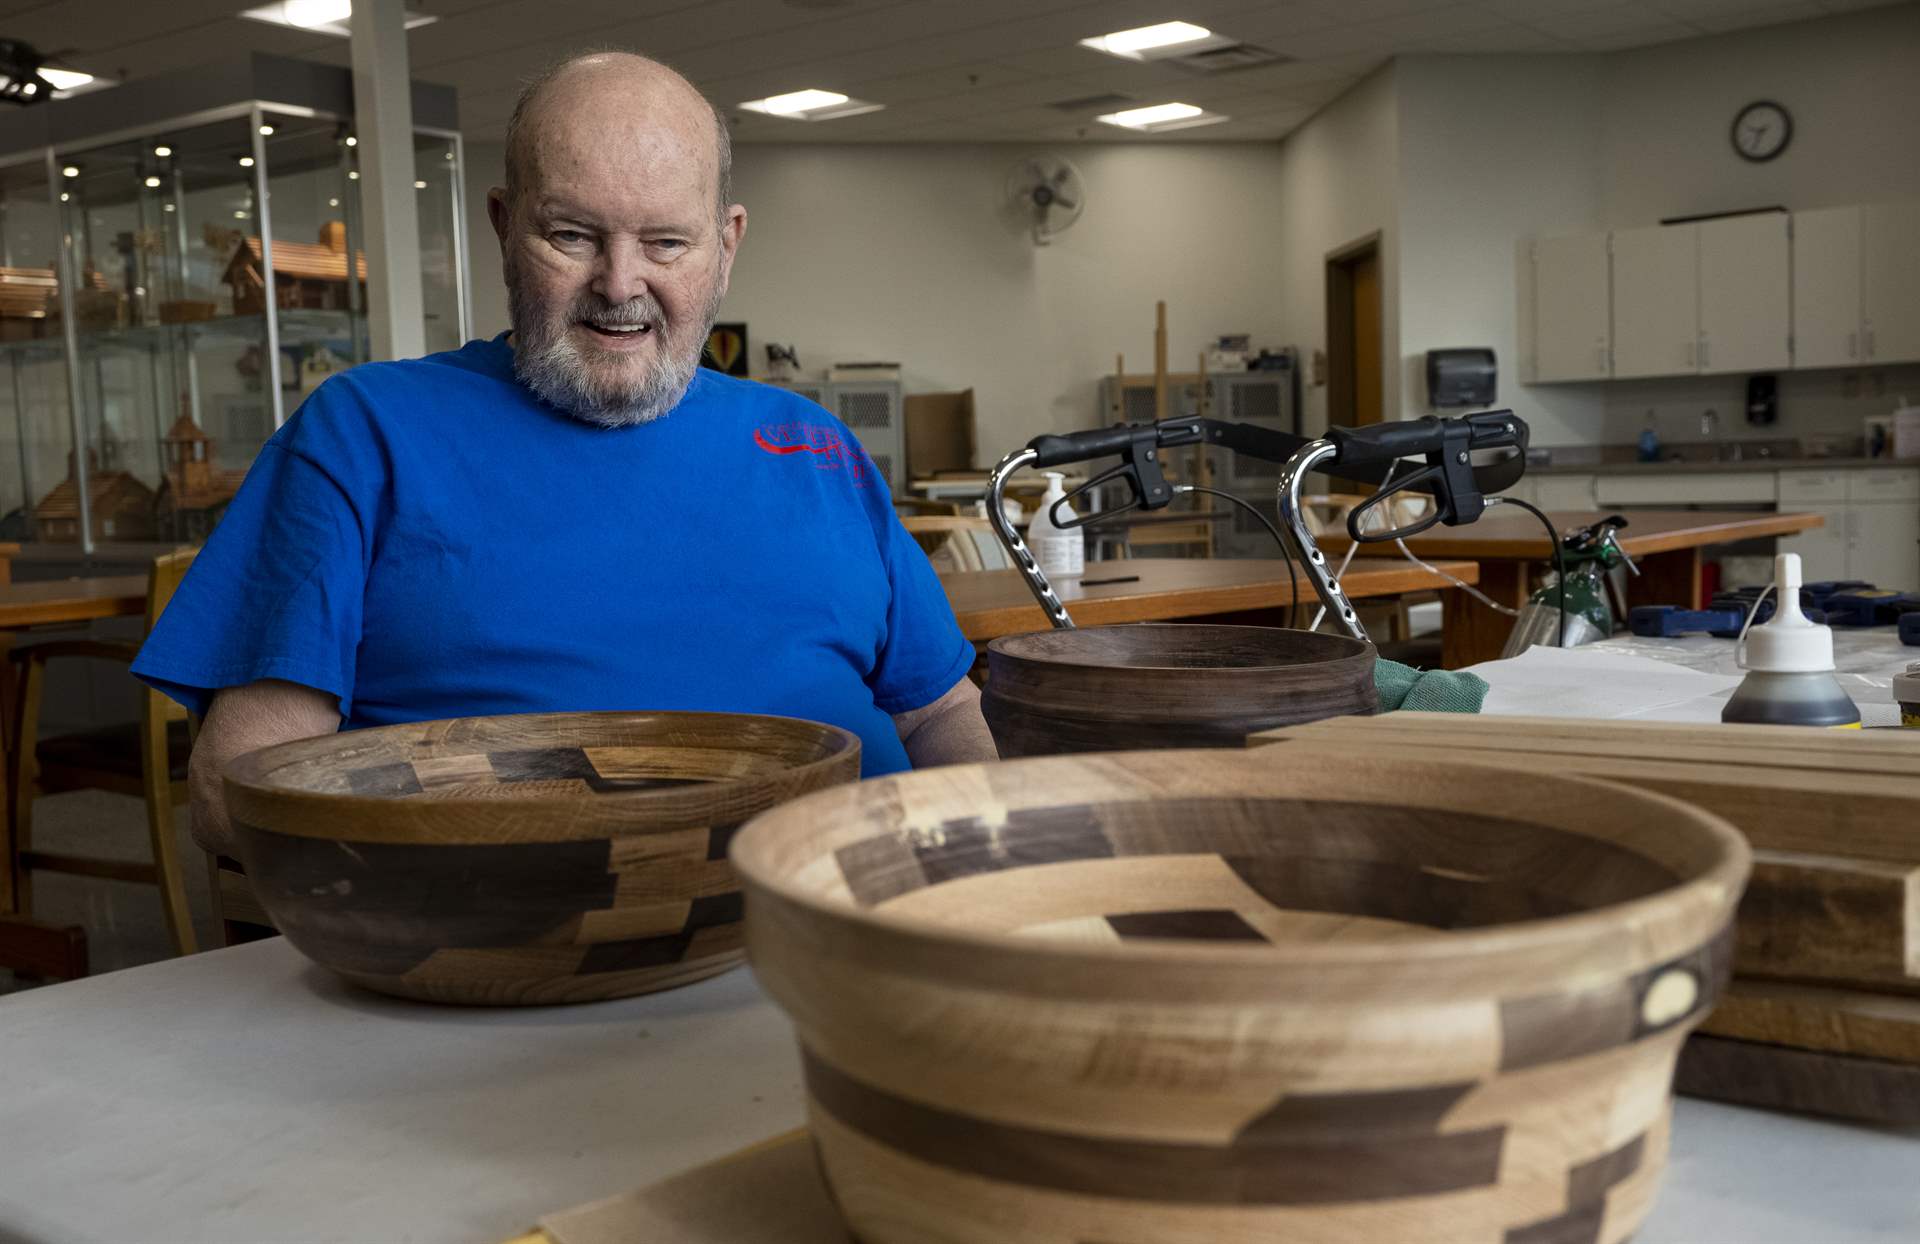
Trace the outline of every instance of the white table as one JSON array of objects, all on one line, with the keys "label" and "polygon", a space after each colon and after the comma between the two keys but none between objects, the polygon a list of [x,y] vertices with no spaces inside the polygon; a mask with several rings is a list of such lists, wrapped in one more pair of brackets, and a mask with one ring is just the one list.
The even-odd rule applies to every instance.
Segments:
[{"label": "white table", "polygon": [[[566,1008],[467,1010],[390,1001],[342,985],[277,939],[0,998],[0,1240],[12,1244],[321,1244],[494,1244],[531,1227],[538,1216],[640,1185],[799,1124],[802,1111],[798,1070],[786,1022],[744,971],[652,997]],[[1637,1244],[1910,1244],[1920,1236],[1920,1133],[1876,1130],[1681,1100],[1668,1184]]]}]

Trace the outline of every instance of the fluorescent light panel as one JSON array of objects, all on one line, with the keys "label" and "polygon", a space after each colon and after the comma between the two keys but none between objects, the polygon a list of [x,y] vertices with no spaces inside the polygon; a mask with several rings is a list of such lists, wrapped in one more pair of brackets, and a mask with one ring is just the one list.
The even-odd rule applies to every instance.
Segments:
[{"label": "fluorescent light panel", "polygon": [[43,66],[39,71],[39,76],[49,83],[56,90],[70,90],[90,84],[95,80],[94,75],[80,71]]},{"label": "fluorescent light panel", "polygon": [[742,102],[739,106],[746,110],[790,120],[814,121],[836,119],[880,110],[883,105],[853,99],[841,93],[813,88],[809,88],[755,100]]},{"label": "fluorescent light panel", "polygon": [[[351,33],[349,24],[352,8],[350,0],[277,0],[279,1],[240,11],[241,17],[291,28],[349,38]],[[440,20],[435,16],[407,10],[403,13],[405,28],[411,30]]]},{"label": "fluorescent light panel", "polygon": [[1180,102],[1163,103],[1098,116],[1096,120],[1111,125],[1143,132],[1155,132],[1192,127],[1220,122],[1228,119],[1225,115],[1208,112],[1197,106]]},{"label": "fluorescent light panel", "polygon": [[1231,42],[1198,25],[1182,21],[1172,21],[1081,40],[1081,45],[1110,55],[1138,61],[1197,50],[1199,45],[1213,46]]}]

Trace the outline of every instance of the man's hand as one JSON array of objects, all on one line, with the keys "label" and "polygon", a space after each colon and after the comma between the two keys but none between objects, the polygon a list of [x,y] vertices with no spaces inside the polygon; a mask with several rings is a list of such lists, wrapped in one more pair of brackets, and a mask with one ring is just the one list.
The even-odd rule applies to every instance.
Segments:
[{"label": "man's hand", "polygon": [[337,732],[341,721],[337,697],[302,685],[274,680],[265,680],[220,691],[214,696],[190,757],[191,828],[195,841],[208,852],[233,855],[233,839],[219,773],[232,757],[272,744]]},{"label": "man's hand", "polygon": [[937,700],[919,709],[893,715],[893,722],[915,769],[951,764],[996,761],[999,755],[981,712],[979,689],[965,676]]}]

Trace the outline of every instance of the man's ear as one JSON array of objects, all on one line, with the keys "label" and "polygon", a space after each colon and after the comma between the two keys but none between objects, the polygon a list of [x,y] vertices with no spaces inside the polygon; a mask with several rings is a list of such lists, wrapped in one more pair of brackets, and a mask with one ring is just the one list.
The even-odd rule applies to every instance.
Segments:
[{"label": "man's ear", "polygon": [[508,191],[503,187],[494,187],[489,190],[487,200],[487,208],[490,221],[503,250],[507,244],[512,212],[511,205],[508,201]]},{"label": "man's ear", "polygon": [[729,286],[731,268],[746,230],[747,222],[747,210],[743,205],[734,204],[727,207],[725,218],[720,230],[720,241],[722,250],[720,292],[724,294]]}]

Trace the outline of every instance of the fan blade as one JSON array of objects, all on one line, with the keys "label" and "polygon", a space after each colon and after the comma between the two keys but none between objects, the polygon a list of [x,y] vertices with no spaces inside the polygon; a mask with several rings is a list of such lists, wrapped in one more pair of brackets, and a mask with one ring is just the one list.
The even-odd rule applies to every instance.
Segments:
[{"label": "fan blade", "polygon": [[1053,176],[1050,182],[1054,187],[1058,187],[1071,177],[1073,172],[1071,167],[1063,164]]},{"label": "fan blade", "polygon": [[1054,205],[1067,210],[1076,210],[1079,206],[1077,201],[1066,197],[1067,196],[1057,194],[1054,201]]}]

